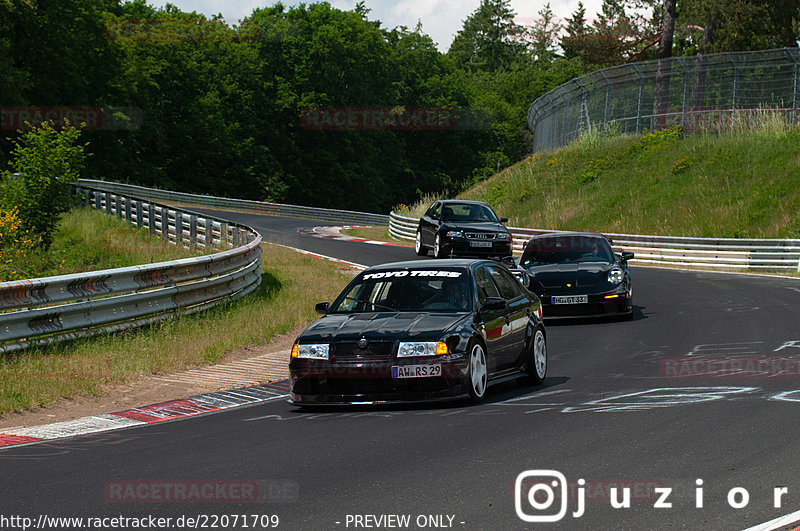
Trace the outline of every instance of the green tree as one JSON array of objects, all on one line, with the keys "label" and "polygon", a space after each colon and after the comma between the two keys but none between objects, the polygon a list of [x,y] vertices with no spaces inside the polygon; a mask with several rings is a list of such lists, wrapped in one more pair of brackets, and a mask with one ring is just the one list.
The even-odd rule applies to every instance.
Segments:
[{"label": "green tree", "polygon": [[510,0],[481,0],[479,7],[466,19],[450,46],[448,54],[459,67],[472,71],[481,70],[493,72],[501,68],[510,66],[522,58],[526,49],[526,44],[523,38],[524,28],[514,22],[515,13],[510,5]]},{"label": "green tree", "polygon": [[40,237],[44,246],[49,248],[60,215],[70,209],[70,183],[79,178],[85,161],[84,146],[77,144],[81,132],[68,124],[60,130],[54,129],[50,123],[44,121],[40,127],[32,128],[22,132],[12,151],[11,171],[4,171],[0,210],[17,211],[22,229],[31,231]]}]

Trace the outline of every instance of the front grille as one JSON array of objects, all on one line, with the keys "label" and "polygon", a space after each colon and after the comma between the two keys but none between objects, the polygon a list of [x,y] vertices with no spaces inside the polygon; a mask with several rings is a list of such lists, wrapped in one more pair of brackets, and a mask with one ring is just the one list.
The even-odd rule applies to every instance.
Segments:
[{"label": "front grille", "polygon": [[603,314],[606,310],[604,304],[600,303],[590,303],[586,304],[546,304],[546,306],[543,310],[545,318],[549,316],[558,317],[572,317]]},{"label": "front grille", "polygon": [[450,386],[449,382],[443,378],[394,379],[343,378],[329,378],[327,382],[329,392],[344,395],[375,395],[414,392],[432,392],[445,390]]},{"label": "front grille", "polygon": [[491,240],[495,239],[495,233],[472,233],[466,232],[465,236],[470,239],[487,240]]},{"label": "front grille", "polygon": [[376,341],[369,341],[365,349],[359,348],[356,341],[333,342],[331,354],[333,358],[337,360],[360,360],[367,359],[371,360],[382,359],[388,359],[392,357],[394,349],[394,342]]}]

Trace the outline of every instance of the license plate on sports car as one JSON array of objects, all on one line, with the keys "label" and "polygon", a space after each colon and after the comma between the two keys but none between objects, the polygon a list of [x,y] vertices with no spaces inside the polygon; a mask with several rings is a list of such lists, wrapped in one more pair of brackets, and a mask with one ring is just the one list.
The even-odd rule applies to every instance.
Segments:
[{"label": "license plate on sports car", "polygon": [[403,366],[392,366],[392,378],[408,378],[431,377],[442,376],[442,370],[441,365],[407,365]]},{"label": "license plate on sports car", "polygon": [[552,296],[552,304],[575,304],[588,303],[588,295],[577,295],[573,296]]},{"label": "license plate on sports car", "polygon": [[489,248],[492,247],[492,242],[478,241],[471,241],[470,244],[471,247]]}]

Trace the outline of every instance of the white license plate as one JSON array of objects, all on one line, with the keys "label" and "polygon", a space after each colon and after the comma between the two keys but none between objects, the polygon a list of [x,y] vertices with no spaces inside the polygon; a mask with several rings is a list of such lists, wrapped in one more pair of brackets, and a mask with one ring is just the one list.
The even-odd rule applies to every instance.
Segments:
[{"label": "white license plate", "polygon": [[441,365],[407,365],[403,366],[392,366],[392,378],[408,378],[431,377],[442,376],[442,370]]},{"label": "white license plate", "polygon": [[574,296],[552,296],[551,300],[553,304],[575,304],[588,303],[588,295],[576,295]]},{"label": "white license plate", "polygon": [[492,247],[492,242],[480,241],[471,241],[470,244],[471,247],[490,248]]}]

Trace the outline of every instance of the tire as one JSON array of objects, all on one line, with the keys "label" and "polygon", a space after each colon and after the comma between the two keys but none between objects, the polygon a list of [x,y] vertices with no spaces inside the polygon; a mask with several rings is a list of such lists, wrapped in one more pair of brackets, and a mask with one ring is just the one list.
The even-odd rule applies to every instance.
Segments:
[{"label": "tire", "polygon": [[531,341],[531,345],[528,359],[526,363],[525,371],[528,376],[530,384],[537,385],[542,383],[546,377],[547,367],[547,352],[545,335],[541,328],[537,328]]},{"label": "tire", "polygon": [[415,251],[418,256],[425,256],[428,254],[428,250],[424,246],[422,243],[422,239],[420,231],[417,231],[415,241]]},{"label": "tire", "polygon": [[488,373],[485,350],[482,344],[478,341],[472,341],[468,348],[469,361],[468,365],[469,381],[469,394],[472,402],[480,402],[485,396],[488,380]]},{"label": "tire", "polygon": [[433,252],[435,258],[439,259],[447,257],[444,249],[441,243],[441,237],[438,233],[435,238]]}]

